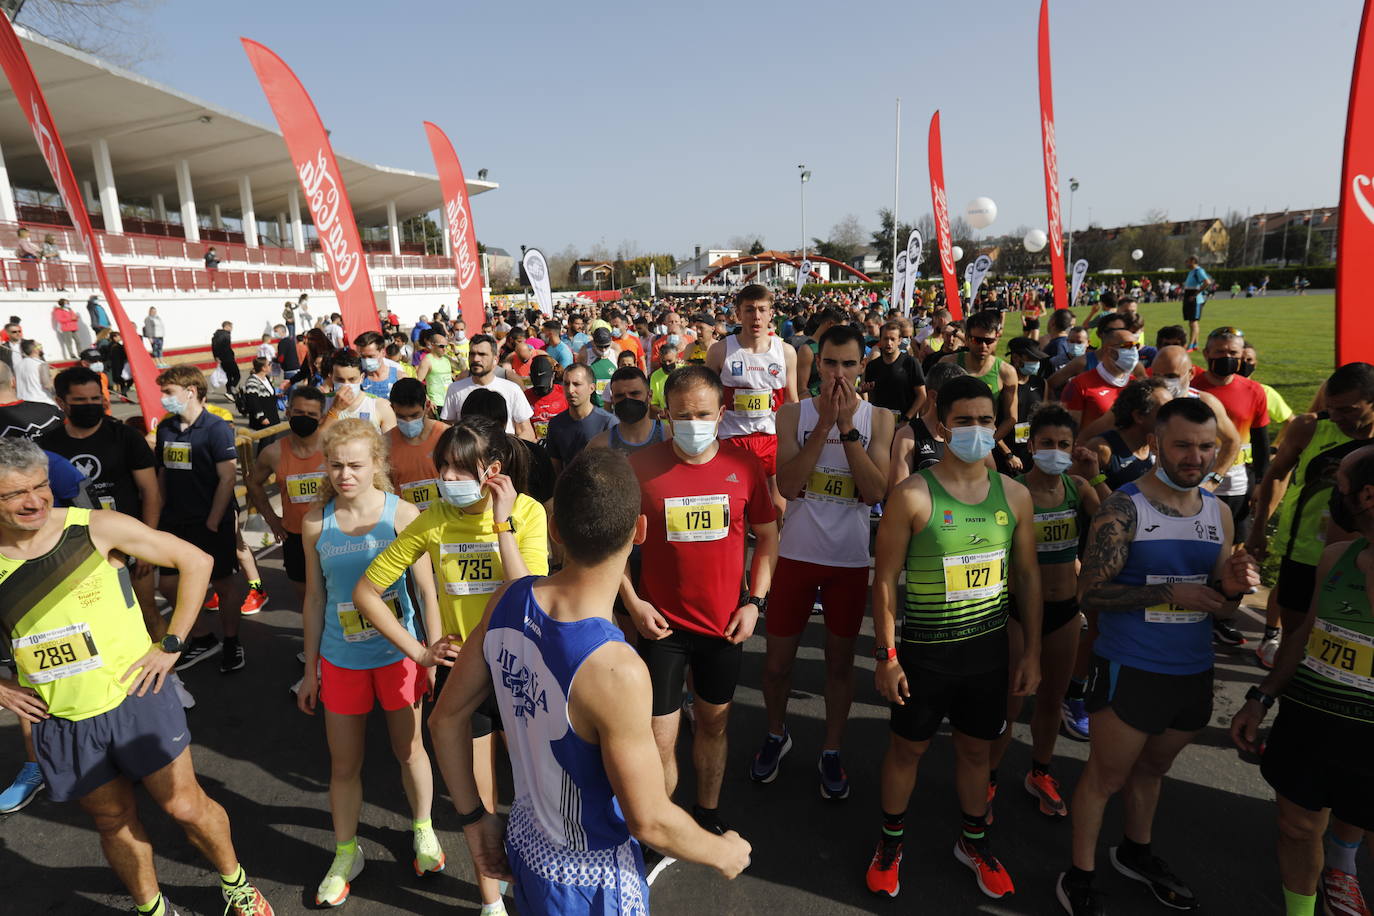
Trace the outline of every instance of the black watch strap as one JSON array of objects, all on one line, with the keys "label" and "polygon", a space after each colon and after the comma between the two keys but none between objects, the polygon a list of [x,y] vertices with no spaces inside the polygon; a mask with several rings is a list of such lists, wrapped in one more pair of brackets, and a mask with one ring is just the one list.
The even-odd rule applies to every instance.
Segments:
[{"label": "black watch strap", "polygon": [[1246,699],[1260,703],[1264,709],[1268,710],[1274,705],[1276,698],[1265,693],[1257,686],[1251,686],[1246,694]]},{"label": "black watch strap", "polygon": [[767,604],[767,599],[755,596],[748,596],[744,603],[752,604],[758,608],[761,612],[766,610]]},{"label": "black watch strap", "polygon": [[487,813],[484,804],[480,802],[477,808],[466,814],[460,814],[458,826],[461,828],[474,824],[481,820]]}]

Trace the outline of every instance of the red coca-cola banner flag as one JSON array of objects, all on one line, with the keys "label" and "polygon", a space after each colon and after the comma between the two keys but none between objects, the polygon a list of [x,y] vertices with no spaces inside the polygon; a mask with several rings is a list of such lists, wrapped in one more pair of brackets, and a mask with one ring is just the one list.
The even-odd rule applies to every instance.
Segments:
[{"label": "red coca-cola banner flag", "polygon": [[328,136],[310,96],[289,66],[267,47],[244,37],[242,42],[280,128],[303,190],[332,281],[349,342],[366,330],[380,331],[381,327],[357,225]]},{"label": "red coca-cola banner flag", "polygon": [[1348,112],[1339,212],[1336,299],[1336,364],[1341,365],[1354,361],[1374,362],[1374,323],[1369,320],[1367,307],[1362,308],[1374,279],[1374,119],[1374,28],[1371,23],[1374,7],[1366,0],[1356,50]]},{"label": "red coca-cola banner flag", "polygon": [[940,127],[940,115],[938,109],[933,115],[929,126],[928,163],[933,213],[940,263],[943,277],[946,300],[945,304],[954,320],[960,320],[963,316],[959,298],[959,288],[952,247],[949,213],[944,181]]},{"label": "red coca-cola banner flag", "polygon": [[1059,198],[1058,175],[1053,100],[1048,13],[1048,0],[1042,0],[1039,18],[1038,51],[1039,77],[1039,92],[1048,228],[1051,262],[1051,273],[1056,309],[1068,308],[1063,230]]},{"label": "red coca-cola banner flag", "polygon": [[141,411],[149,430],[153,429],[164,413],[156,380],[158,371],[144,345],[138,329],[128,318],[108,276],[83,198],[55,124],[23,47],[8,18],[0,13],[0,62],[21,110],[26,117],[65,206],[90,260],[92,268],[122,337]]},{"label": "red coca-cola banner flag", "polygon": [[482,289],[483,285],[477,242],[465,179],[460,161],[449,139],[440,127],[430,122],[423,122],[440,181],[444,215],[455,265],[460,310],[469,335],[478,332],[486,321]]}]

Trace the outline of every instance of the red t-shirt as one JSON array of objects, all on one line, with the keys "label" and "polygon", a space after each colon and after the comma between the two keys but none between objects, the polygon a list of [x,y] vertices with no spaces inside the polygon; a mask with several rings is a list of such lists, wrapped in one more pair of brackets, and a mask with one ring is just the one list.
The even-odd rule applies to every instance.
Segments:
[{"label": "red t-shirt", "polygon": [[1237,374],[1232,376],[1229,384],[1217,384],[1210,381],[1205,370],[1196,367],[1191,385],[1198,390],[1210,393],[1220,401],[1237,430],[1244,450],[1248,448],[1251,429],[1267,426],[1269,422],[1267,394],[1257,382]]},{"label": "red t-shirt", "polygon": [[1066,408],[1081,412],[1080,428],[1086,427],[1109,411],[1123,388],[1110,384],[1095,368],[1075,376],[1066,386],[1060,399]]},{"label": "red t-shirt", "polygon": [[564,389],[562,385],[554,385],[547,395],[540,396],[534,388],[525,389],[524,394],[533,411],[531,420],[537,440],[541,441],[546,437],[549,421],[556,415],[569,409]]},{"label": "red t-shirt", "polygon": [[641,510],[648,518],[648,532],[642,551],[641,596],[663,614],[670,626],[720,638],[739,604],[745,562],[746,526],[776,521],[776,515],[762,464],[756,456],[741,449],[720,448],[710,461],[699,465],[681,462],[669,441],[637,451],[630,459],[641,485]]}]

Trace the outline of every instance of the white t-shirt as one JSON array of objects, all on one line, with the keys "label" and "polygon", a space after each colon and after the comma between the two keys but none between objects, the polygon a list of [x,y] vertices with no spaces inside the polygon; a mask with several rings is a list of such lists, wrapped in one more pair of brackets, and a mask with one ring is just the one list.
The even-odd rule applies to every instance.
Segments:
[{"label": "white t-shirt", "polygon": [[32,357],[23,357],[15,360],[13,365],[17,398],[21,401],[29,401],[56,405],[41,381],[50,372],[47,363]]},{"label": "white t-shirt", "polygon": [[507,434],[515,434],[515,423],[532,420],[533,411],[521,387],[515,383],[499,377],[495,378],[486,386],[478,386],[470,376],[463,379],[453,382],[448,389],[441,418],[450,423],[457,421],[461,414],[463,404],[469,394],[478,387],[484,387],[501,395],[507,403],[508,418],[506,428]]},{"label": "white t-shirt", "polygon": [[344,330],[342,326],[334,323],[330,323],[324,329],[327,337],[336,349],[344,347]]}]

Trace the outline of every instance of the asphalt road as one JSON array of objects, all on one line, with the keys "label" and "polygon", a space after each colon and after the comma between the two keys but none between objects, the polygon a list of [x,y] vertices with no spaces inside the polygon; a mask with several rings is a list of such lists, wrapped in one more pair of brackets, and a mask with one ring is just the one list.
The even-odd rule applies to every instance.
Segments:
[{"label": "asphalt road", "polygon": [[[765,729],[759,685],[763,639],[751,638],[730,733],[732,742],[721,813],[754,844],[754,864],[740,879],[727,883],[705,868],[678,864],[653,886],[653,908],[660,913],[924,913],[1057,914],[1052,882],[1068,860],[1069,824],[1046,820],[1017,784],[1029,757],[1024,716],[1006,763],[992,840],[1018,891],[1002,901],[986,900],[950,853],[959,825],[949,740],[940,739],[927,757],[909,813],[901,896],[895,900],[870,896],[862,879],[878,833],[877,775],[887,736],[887,715],[872,686],[869,627],[861,638],[857,696],[844,757],[853,787],[848,801],[827,803],[818,795],[815,765],[823,725],[821,624],[811,623],[799,663],[790,720],[795,746],[774,783],[758,787],[747,778],[748,762]],[[189,714],[197,772],[208,791],[228,809],[242,861],[281,915],[306,911],[333,852],[327,801],[328,763],[321,720],[299,714],[287,689],[298,674],[299,622],[275,548],[261,561],[271,596],[267,610],[243,623],[248,668],[224,677],[213,659],[182,674],[199,705]],[[1248,649],[1220,653],[1214,723],[1181,756],[1164,789],[1154,846],[1194,888],[1208,913],[1280,913],[1282,909],[1276,874],[1274,805],[1254,765],[1240,761],[1225,729],[1246,688],[1261,677]],[[448,801],[437,802],[435,820],[449,857],[446,873],[419,881],[410,870],[408,811],[379,716],[371,724],[360,841],[369,861],[346,906],[350,912],[439,914],[478,907],[470,865]],[[58,805],[42,796],[26,809],[0,821],[0,912],[19,914],[102,914],[128,911],[124,892],[102,859],[97,838],[76,805]],[[187,914],[221,912],[214,876],[176,827],[144,797],[140,798],[165,893]],[[1163,913],[1144,888],[1116,875],[1105,860],[1099,878],[1113,914]],[[0,711],[0,778],[9,779],[22,757],[16,718]],[[1086,745],[1061,739],[1055,766],[1068,796],[1086,757]],[[1119,839],[1120,804],[1111,805],[1103,843]],[[683,756],[683,784],[690,787],[690,762]],[[1253,639],[1259,623],[1244,621]]]}]

